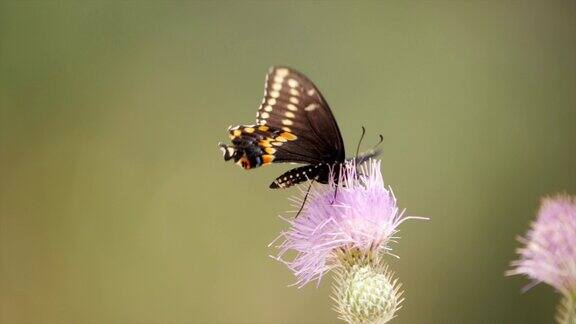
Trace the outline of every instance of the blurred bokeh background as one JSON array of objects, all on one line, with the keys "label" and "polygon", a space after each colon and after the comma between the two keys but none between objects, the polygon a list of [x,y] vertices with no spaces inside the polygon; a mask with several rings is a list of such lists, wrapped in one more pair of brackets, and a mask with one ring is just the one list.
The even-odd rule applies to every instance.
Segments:
[{"label": "blurred bokeh background", "polygon": [[227,139],[227,125],[252,122],[261,98],[265,72],[271,64],[284,64],[300,69],[316,82],[333,108],[351,154],[364,124],[367,128],[367,147],[384,134],[383,174],[408,214],[430,216],[432,221],[404,223],[395,251],[402,259],[389,261],[406,288],[406,302],[394,323],[552,323],[557,295],[545,285],[520,293],[527,280],[503,277],[517,246],[516,236],[525,233],[543,194],[562,192],[576,193],[576,3],[572,1],[321,2],[47,1],[1,1],[0,14],[0,322],[9,323],[337,323],[329,298],[330,280],[301,289],[286,286],[295,279],[285,267],[267,256],[276,252],[267,246],[287,225],[276,216],[290,209],[287,199],[295,190],[273,192],[267,188],[272,179],[289,166],[278,165],[245,172],[231,163],[225,164],[215,143]]}]

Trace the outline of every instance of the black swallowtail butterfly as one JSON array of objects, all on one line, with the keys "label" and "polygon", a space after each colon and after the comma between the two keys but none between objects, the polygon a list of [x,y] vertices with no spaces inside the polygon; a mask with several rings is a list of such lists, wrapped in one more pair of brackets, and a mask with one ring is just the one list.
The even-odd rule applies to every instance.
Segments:
[{"label": "black swallowtail butterfly", "polygon": [[[309,180],[326,184],[329,180],[331,168],[337,177],[340,167],[345,161],[345,152],[341,133],[334,117],[326,101],[316,86],[303,74],[293,69],[282,66],[274,66],[269,69],[265,83],[264,97],[256,115],[256,124],[231,127],[228,130],[232,145],[218,144],[225,161],[232,160],[247,170],[272,163],[300,163],[305,165],[288,171],[280,176],[269,186],[273,189],[284,188]],[[361,162],[377,154],[376,151],[356,158],[356,162]]]}]

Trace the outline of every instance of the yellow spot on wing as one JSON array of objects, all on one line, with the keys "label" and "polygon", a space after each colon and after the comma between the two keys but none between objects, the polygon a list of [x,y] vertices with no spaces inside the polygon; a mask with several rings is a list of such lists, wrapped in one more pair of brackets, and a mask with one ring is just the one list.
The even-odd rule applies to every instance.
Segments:
[{"label": "yellow spot on wing", "polygon": [[241,131],[237,129],[233,131],[234,138],[235,137],[239,137],[241,135]]},{"label": "yellow spot on wing", "polygon": [[265,152],[269,154],[274,154],[276,151],[276,149],[270,147],[266,147],[268,148],[265,148]]},{"label": "yellow spot on wing", "polygon": [[254,128],[250,127],[246,128],[244,128],[244,132],[248,133],[252,133],[256,130]]},{"label": "yellow spot on wing", "polygon": [[268,131],[269,127],[267,126],[260,126],[258,129],[263,132],[264,132]]},{"label": "yellow spot on wing", "polygon": [[281,142],[287,142],[287,139],[282,136],[279,136],[275,138],[276,141]]},{"label": "yellow spot on wing", "polygon": [[259,142],[259,146],[262,147],[270,147],[272,146],[270,142],[270,140],[262,140]]},{"label": "yellow spot on wing", "polygon": [[284,132],[279,135],[283,137],[284,138],[285,138],[290,141],[298,139],[297,138],[297,136],[289,132]]}]

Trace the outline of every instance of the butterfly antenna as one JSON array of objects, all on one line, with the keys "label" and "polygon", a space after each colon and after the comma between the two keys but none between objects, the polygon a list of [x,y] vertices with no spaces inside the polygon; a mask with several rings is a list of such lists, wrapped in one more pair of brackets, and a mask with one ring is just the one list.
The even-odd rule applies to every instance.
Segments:
[{"label": "butterfly antenna", "polygon": [[365,131],[366,131],[364,126],[362,126],[362,133],[360,139],[358,143],[355,157],[357,157],[359,154],[360,147],[364,137],[365,133]]},{"label": "butterfly antenna", "polygon": [[309,194],[312,186],[315,180],[316,179],[312,179],[308,188],[306,192],[306,194],[304,198],[301,206],[299,210],[295,216],[294,218],[297,218],[299,216],[302,211],[304,207]]},{"label": "butterfly antenna", "polygon": [[381,145],[384,139],[384,138],[382,134],[379,134],[379,140],[377,144],[372,148],[372,150],[376,150],[378,147],[379,146]]}]

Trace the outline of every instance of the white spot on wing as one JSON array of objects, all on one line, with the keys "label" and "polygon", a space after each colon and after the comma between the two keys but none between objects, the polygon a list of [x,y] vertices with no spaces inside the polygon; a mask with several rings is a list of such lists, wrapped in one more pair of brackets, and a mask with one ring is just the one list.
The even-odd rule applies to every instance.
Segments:
[{"label": "white spot on wing", "polygon": [[294,104],[299,104],[299,99],[296,97],[291,97],[290,96],[289,101]]},{"label": "white spot on wing", "polygon": [[295,80],[293,79],[289,79],[288,81],[288,85],[292,88],[294,88],[298,87],[299,83]]},{"label": "white spot on wing", "polygon": [[318,104],[313,103],[311,104],[306,107],[305,106],[305,111],[312,111],[316,110],[319,106]]},{"label": "white spot on wing", "polygon": [[289,74],[289,70],[285,68],[280,68],[276,70],[276,75],[284,77],[288,75]]},{"label": "white spot on wing", "polygon": [[294,118],[295,116],[295,114],[289,111],[287,111],[286,113],[285,111],[285,116],[289,118]]},{"label": "white spot on wing", "polygon": [[287,104],[287,109],[294,111],[297,111],[298,110],[296,106],[292,104]]},{"label": "white spot on wing", "polygon": [[282,122],[282,124],[290,126],[294,124],[293,123],[291,120],[287,119],[283,119]]}]

